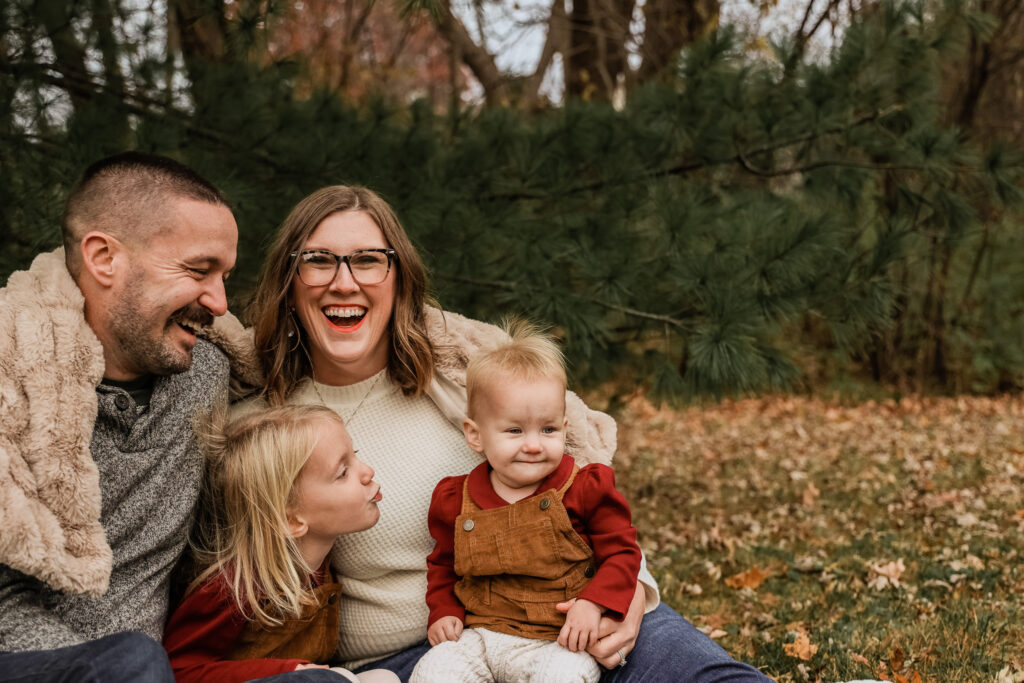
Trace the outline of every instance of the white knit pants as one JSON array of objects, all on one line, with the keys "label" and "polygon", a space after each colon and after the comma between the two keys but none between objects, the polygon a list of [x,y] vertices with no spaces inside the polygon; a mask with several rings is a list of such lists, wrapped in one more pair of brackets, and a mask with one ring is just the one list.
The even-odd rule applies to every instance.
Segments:
[{"label": "white knit pants", "polygon": [[447,641],[434,646],[420,659],[411,676],[410,683],[596,683],[600,677],[600,669],[593,657],[584,652],[573,652],[553,641],[521,637],[478,628],[466,628],[457,641]]}]

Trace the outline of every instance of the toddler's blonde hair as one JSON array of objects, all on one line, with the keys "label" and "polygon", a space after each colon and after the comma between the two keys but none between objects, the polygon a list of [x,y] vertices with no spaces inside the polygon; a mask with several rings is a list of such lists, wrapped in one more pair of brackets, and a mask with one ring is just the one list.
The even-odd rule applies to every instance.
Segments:
[{"label": "toddler's blonde hair", "polygon": [[201,443],[207,457],[207,476],[200,509],[200,518],[190,539],[191,550],[198,567],[204,568],[189,586],[189,593],[213,575],[224,572],[241,613],[267,626],[280,625],[286,617],[299,617],[304,606],[315,603],[309,577],[317,568],[308,567],[289,531],[288,512],[296,503],[295,483],[312,452],[326,422],[344,423],[334,411],[319,405],[293,405],[259,410],[226,423],[223,414],[218,414],[199,430]]},{"label": "toddler's blonde hair", "polygon": [[506,318],[501,326],[510,338],[508,342],[474,356],[468,363],[466,378],[467,400],[467,414],[472,417],[480,395],[497,384],[502,378],[510,376],[530,381],[549,380],[560,382],[564,390],[567,382],[563,355],[554,337],[533,323],[520,318]]}]

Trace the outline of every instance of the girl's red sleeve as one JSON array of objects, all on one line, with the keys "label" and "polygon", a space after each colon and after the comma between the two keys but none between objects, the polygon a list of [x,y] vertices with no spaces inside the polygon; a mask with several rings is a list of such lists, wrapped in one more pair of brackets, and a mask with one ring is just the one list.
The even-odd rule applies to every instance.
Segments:
[{"label": "girl's red sleeve", "polygon": [[248,621],[240,612],[223,573],[206,582],[187,596],[172,615],[165,630],[164,642],[177,683],[239,683],[293,671],[297,665],[309,662],[297,659],[262,659],[234,660],[228,659]]}]

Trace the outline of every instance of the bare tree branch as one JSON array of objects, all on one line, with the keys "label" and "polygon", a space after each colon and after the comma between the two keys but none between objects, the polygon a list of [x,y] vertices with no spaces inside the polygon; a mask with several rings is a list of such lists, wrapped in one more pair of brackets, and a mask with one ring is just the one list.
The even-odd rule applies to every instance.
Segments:
[{"label": "bare tree branch", "polygon": [[438,4],[436,13],[432,13],[438,30],[451,46],[461,54],[462,61],[467,65],[482,86],[487,104],[501,104],[506,98],[506,86],[504,77],[496,65],[493,56],[488,53],[485,48],[475,42],[459,19],[452,13],[450,4],[447,0]]},{"label": "bare tree branch", "polygon": [[794,49],[786,66],[786,72],[790,74],[803,57],[809,42],[830,15],[837,10],[841,0],[829,0],[824,10],[814,22],[810,29],[806,29],[816,0],[808,0],[804,14],[795,36],[795,44]]},{"label": "bare tree branch", "polygon": [[[574,293],[574,296],[599,306],[633,317],[671,325],[684,332],[690,331],[685,320],[661,314],[644,311],[631,307],[602,300],[591,296]],[[434,276],[444,280],[456,283],[473,285],[506,291],[523,291],[525,284],[499,280],[485,280],[438,273]]]}]

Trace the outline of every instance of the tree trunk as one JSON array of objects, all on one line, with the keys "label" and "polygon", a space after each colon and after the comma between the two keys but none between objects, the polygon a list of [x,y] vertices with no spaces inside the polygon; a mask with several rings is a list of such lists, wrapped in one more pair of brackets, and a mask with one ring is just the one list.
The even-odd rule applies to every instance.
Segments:
[{"label": "tree trunk", "polygon": [[66,89],[76,110],[80,109],[89,99],[88,91],[81,86],[88,81],[88,74],[85,64],[86,52],[84,47],[77,39],[71,21],[76,18],[76,9],[74,0],[41,0],[38,5],[38,15],[42,22],[54,49],[56,69],[69,84]]},{"label": "tree trunk", "polygon": [[[119,63],[121,47],[115,35],[114,22],[114,9],[109,0],[93,0],[92,22],[97,40],[97,46],[101,53],[104,70],[105,90],[108,96],[123,102],[126,95],[124,78]],[[122,108],[112,108],[109,114],[117,119],[111,122],[119,132],[122,146],[128,147],[131,132],[127,115]]]},{"label": "tree trunk", "polygon": [[677,0],[649,0],[644,8],[645,28],[641,49],[642,61],[636,75],[637,82],[646,82],[674,67],[677,52],[717,27],[720,8],[720,0],[694,0],[690,3]]},{"label": "tree trunk", "polygon": [[169,0],[168,9],[174,16],[173,24],[177,30],[177,45],[190,71],[198,64],[207,63],[219,63],[225,61],[227,57],[226,21],[222,0]]},{"label": "tree trunk", "polygon": [[629,27],[635,0],[574,0],[572,12],[569,16],[569,45],[565,54],[566,72],[565,84],[567,97],[574,97],[586,100],[611,100],[621,80],[626,76],[627,66],[626,43],[630,35]]}]

